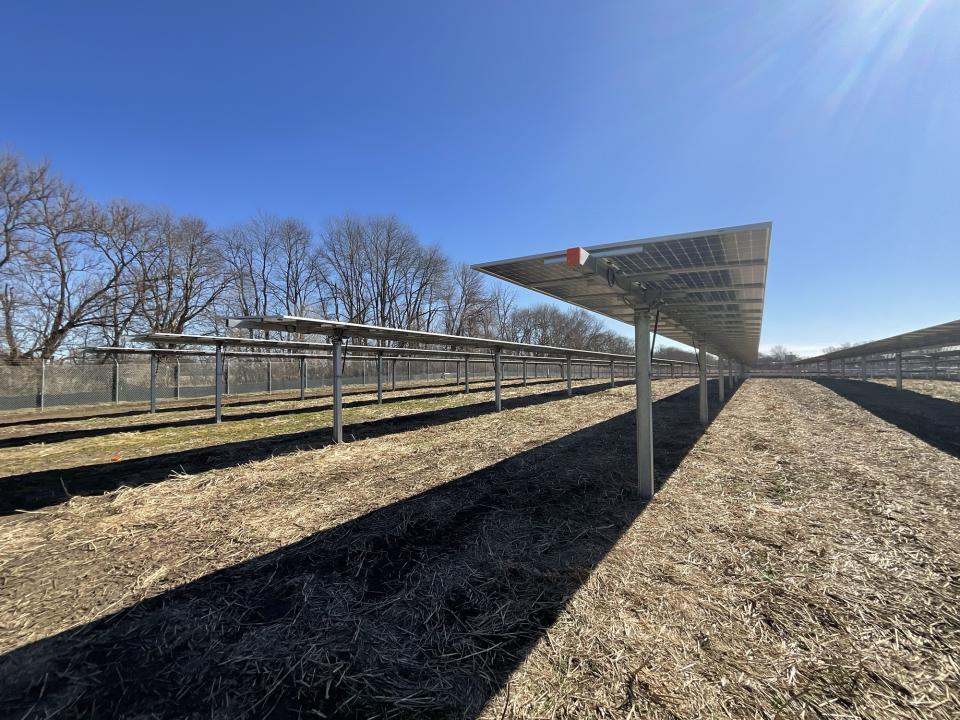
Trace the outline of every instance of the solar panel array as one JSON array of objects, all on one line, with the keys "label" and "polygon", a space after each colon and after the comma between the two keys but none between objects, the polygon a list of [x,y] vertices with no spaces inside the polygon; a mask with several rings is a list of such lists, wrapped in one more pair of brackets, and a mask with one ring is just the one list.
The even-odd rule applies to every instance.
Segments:
[{"label": "solar panel array", "polygon": [[[467,347],[520,352],[552,354],[579,358],[627,361],[631,362],[635,359],[633,355],[619,354],[516,342],[489,338],[480,338],[422,331],[400,329],[315,318],[292,316],[257,316],[229,319],[227,325],[232,328],[287,332],[300,335],[315,335],[399,343],[407,345],[444,345],[461,348]],[[364,345],[352,345],[351,350],[363,350]]]},{"label": "solar panel array", "polygon": [[705,344],[711,352],[752,364],[757,358],[762,318],[768,257],[772,224],[763,223],[730,228],[586,247],[591,257],[599,259],[606,272],[587,273],[566,264],[566,251],[473,265],[477,270],[629,324],[633,324],[634,306],[638,304],[638,295],[624,286],[648,291],[647,296],[662,297],[658,333],[688,345]]},{"label": "solar panel array", "polygon": [[960,319],[893,336],[880,340],[862,344],[801,360],[798,364],[803,364],[838,359],[859,357],[912,350],[945,348],[960,345]]},{"label": "solar panel array", "polygon": [[[238,319],[230,322],[244,326],[275,331],[288,329],[293,322],[297,327],[304,327],[304,323],[321,324],[326,330],[314,334],[328,334],[355,338],[366,329],[383,338],[416,337],[421,343],[426,338],[441,338],[432,340],[433,344],[450,344],[451,339],[459,340],[461,345],[471,347],[474,341],[496,348],[538,352],[553,351],[550,355],[526,356],[530,360],[563,362],[567,355],[579,361],[634,363],[634,355],[597,352],[465,337],[382,328],[332,321],[280,316],[274,317]],[[332,343],[321,342],[165,333],[151,333],[133,338],[137,341],[166,345],[188,345],[265,348],[305,352],[310,351],[332,351]],[[487,353],[377,345],[351,344],[344,349],[354,355],[382,356],[387,359],[415,357],[455,360],[465,358],[492,361],[492,353]],[[654,364],[671,365],[692,365],[689,361],[654,358]],[[123,352],[123,348],[100,348],[93,349],[98,352]],[[504,356],[504,360],[523,360],[524,356]],[[291,355],[274,355],[279,359]]]}]

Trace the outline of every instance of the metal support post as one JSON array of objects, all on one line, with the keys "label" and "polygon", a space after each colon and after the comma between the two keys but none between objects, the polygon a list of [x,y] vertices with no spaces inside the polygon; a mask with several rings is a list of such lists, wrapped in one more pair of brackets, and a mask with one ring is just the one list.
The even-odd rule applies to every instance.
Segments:
[{"label": "metal support post", "polygon": [[938,373],[938,358],[935,354],[932,358],[932,379],[937,381]]},{"label": "metal support post", "polygon": [[230,395],[230,365],[228,357],[224,357],[224,394]]},{"label": "metal support post", "polygon": [[898,390],[902,390],[902,352],[897,351],[896,356],[896,387]]},{"label": "metal support post", "polygon": [[501,396],[502,367],[501,354],[500,348],[497,348],[494,353],[494,370],[495,392],[495,406],[496,412],[500,412],[502,407]]},{"label": "metal support post", "polygon": [[724,360],[718,356],[717,369],[717,376],[719,392],[719,402],[724,404],[725,400],[724,375],[723,367],[724,365]]},{"label": "metal support post", "polygon": [[120,366],[119,362],[116,358],[114,361],[114,366],[112,394],[113,403],[119,403],[120,393]]},{"label": "metal support post", "polygon": [[377,390],[377,403],[382,405],[383,393],[383,360],[382,353],[378,353],[376,360]]},{"label": "metal support post", "polygon": [[699,359],[699,417],[701,425],[707,426],[709,422],[709,410],[707,392],[707,382],[706,353],[705,346],[701,343],[698,353]]},{"label": "metal support post", "polygon": [[463,376],[464,393],[469,393],[470,389],[469,384],[469,359],[466,355],[463,361],[463,365],[464,369]]},{"label": "metal support post", "polygon": [[568,397],[572,396],[572,370],[571,359],[569,354],[566,359],[566,374],[567,386],[566,393]]},{"label": "metal support post", "polygon": [[158,361],[157,355],[151,352],[150,359],[149,394],[149,413],[156,413],[156,392]]},{"label": "metal support post", "polygon": [[396,391],[396,368],[397,360],[392,358],[391,363],[391,391]]},{"label": "metal support post", "polygon": [[362,358],[360,360],[361,368],[362,380],[361,384],[365,386],[367,383],[367,377],[366,359]]},{"label": "metal support post", "polygon": [[635,380],[636,396],[637,479],[640,497],[645,500],[653,499],[654,492],[652,413],[650,369],[650,316],[648,308],[637,308],[634,312],[636,376]]},{"label": "metal support post", "polygon": [[179,359],[176,358],[174,368],[174,388],[175,392],[174,396],[176,400],[179,400],[181,396],[181,381],[180,377],[181,373],[181,368]]},{"label": "metal support post", "polygon": [[343,443],[342,410],[342,339],[336,336],[332,341],[333,359],[333,425],[332,430],[334,443]]},{"label": "metal support post", "polygon": [[615,364],[612,359],[609,364],[610,374],[610,387],[613,388],[615,387]]},{"label": "metal support post", "polygon": [[40,411],[45,409],[45,391],[46,359],[41,359],[40,364],[40,369],[39,386],[37,398],[37,407]]},{"label": "metal support post", "polygon": [[861,380],[867,380],[867,365],[866,358],[865,356],[861,358],[860,370]]},{"label": "metal support post", "polygon": [[522,386],[526,388],[527,382],[527,361],[522,359]]},{"label": "metal support post", "polygon": [[268,394],[273,392],[272,364],[272,361],[268,360],[267,363],[267,390]]},{"label": "metal support post", "polygon": [[300,401],[305,400],[305,396],[307,380],[306,358],[300,358],[299,365],[299,381]]},{"label": "metal support post", "polygon": [[215,400],[215,422],[220,423],[222,419],[222,406],[223,384],[222,380],[223,366],[223,345],[217,344],[215,348],[215,376],[214,380]]}]

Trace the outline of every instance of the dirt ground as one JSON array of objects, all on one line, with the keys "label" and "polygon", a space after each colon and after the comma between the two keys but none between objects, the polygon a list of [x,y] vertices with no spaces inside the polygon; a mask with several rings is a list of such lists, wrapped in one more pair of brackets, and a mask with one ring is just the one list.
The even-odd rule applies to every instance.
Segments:
[{"label": "dirt ground", "polygon": [[[510,388],[503,414],[482,411],[491,393],[402,399],[388,406],[351,408],[355,441],[328,446],[324,410],[227,422],[242,431],[221,436],[196,423],[119,433],[117,426],[82,427],[102,434],[51,439],[50,445],[78,444],[30,461],[24,444],[0,449],[0,468],[14,467],[0,485],[30,509],[21,513],[7,500],[0,527],[0,715],[16,717],[619,717],[956,717],[960,712],[960,512],[960,462],[949,444],[950,407],[935,406],[948,420],[916,427],[916,414],[932,412],[931,398],[902,397],[899,416],[883,385],[868,383],[856,390],[806,380],[754,380],[746,382],[718,413],[713,382],[713,422],[703,434],[696,424],[696,393],[687,379],[654,383],[658,496],[646,507],[635,495],[632,388],[579,387],[574,398],[537,394],[552,388]],[[122,447],[142,458],[84,467],[84,445],[129,434],[140,440]],[[56,475],[73,498],[53,492]]]}]

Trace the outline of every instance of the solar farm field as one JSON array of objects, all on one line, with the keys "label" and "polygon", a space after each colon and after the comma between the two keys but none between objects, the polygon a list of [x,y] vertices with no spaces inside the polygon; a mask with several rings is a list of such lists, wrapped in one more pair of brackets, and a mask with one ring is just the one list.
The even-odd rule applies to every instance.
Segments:
[{"label": "solar farm field", "polygon": [[504,384],[503,413],[492,413],[489,384],[467,395],[448,388],[412,388],[389,394],[381,406],[369,395],[351,395],[345,406],[345,444],[330,444],[331,405],[323,398],[224,408],[224,423],[212,424],[207,410],[173,409],[150,416],[70,418],[0,428],[0,715],[7,717],[465,717],[486,718],[871,717],[948,718],[960,715],[960,494],[960,434],[953,383],[931,381],[897,394],[884,384],[834,380],[748,379],[720,406],[715,379],[709,382],[711,424],[699,426],[696,379],[652,382],[656,496],[649,504],[637,497],[634,385],[578,382],[568,399],[562,383]]}]

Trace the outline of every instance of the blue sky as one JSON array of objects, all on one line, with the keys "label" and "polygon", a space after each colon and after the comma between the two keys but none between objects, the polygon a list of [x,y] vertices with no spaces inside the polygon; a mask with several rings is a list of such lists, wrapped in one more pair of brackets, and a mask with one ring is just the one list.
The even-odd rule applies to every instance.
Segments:
[{"label": "blue sky", "polygon": [[4,54],[11,66],[0,91],[0,143],[32,159],[46,158],[94,198],[123,197],[228,224],[260,210],[301,216],[315,226],[343,211],[396,214],[429,242],[439,243],[454,259],[475,262],[589,244],[771,220],[774,224],[762,347],[780,343],[809,354],[842,341],[867,340],[960,317],[960,0],[814,0],[701,2],[341,3],[8,3],[4,11]]}]

